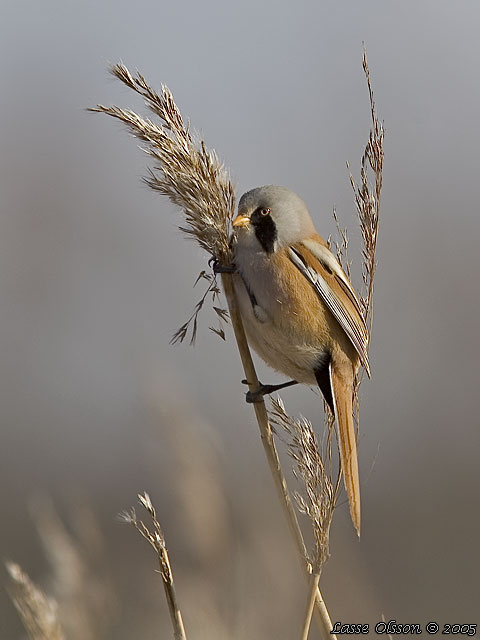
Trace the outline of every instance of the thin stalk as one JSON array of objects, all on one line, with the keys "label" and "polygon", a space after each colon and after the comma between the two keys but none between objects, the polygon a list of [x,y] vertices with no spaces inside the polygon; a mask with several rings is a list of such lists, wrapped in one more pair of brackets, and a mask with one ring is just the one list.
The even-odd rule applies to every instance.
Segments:
[{"label": "thin stalk", "polygon": [[182,614],[179,606],[174,582],[173,573],[170,562],[164,534],[161,526],[158,520],[155,508],[149,496],[146,492],[138,495],[139,502],[149,514],[152,520],[153,530],[149,529],[148,527],[142,520],[138,519],[134,508],[119,514],[121,521],[131,524],[154,549],[158,559],[160,570],[159,572],[161,576],[163,584],[174,635],[174,640],[187,640]]},{"label": "thin stalk", "polygon": [[320,573],[318,572],[312,576],[312,584],[309,596],[302,634],[302,640],[308,640],[309,631],[310,629],[312,616],[315,604],[316,596],[319,585]]},{"label": "thin stalk", "polygon": [[[265,404],[263,400],[251,404],[254,409],[264,449],[277,492],[299,553],[301,557],[303,567],[311,574],[311,566],[307,559],[308,557],[307,551],[296,513],[281,466]],[[260,386],[246,337],[233,285],[232,274],[222,273],[222,281],[237,345],[247,381],[251,391],[256,391]],[[330,633],[333,627],[329,613],[317,583],[315,594],[317,618],[323,638],[336,640],[336,636]]]},{"label": "thin stalk", "polygon": [[171,567],[169,559],[168,551],[165,547],[157,550],[164,589],[173,628],[175,640],[186,640],[186,635],[181,612],[179,607],[175,589]]}]

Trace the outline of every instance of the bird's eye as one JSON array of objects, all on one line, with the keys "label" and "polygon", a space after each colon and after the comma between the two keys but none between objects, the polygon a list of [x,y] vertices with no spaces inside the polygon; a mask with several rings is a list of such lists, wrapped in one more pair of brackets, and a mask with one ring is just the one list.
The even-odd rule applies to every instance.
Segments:
[{"label": "bird's eye", "polygon": [[261,215],[264,216],[268,215],[269,213],[270,215],[270,208],[263,208],[261,211]]}]

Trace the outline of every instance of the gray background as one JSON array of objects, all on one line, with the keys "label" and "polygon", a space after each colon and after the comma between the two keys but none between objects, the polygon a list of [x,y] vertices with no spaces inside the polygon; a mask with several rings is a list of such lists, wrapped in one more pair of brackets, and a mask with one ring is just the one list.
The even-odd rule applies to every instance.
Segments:
[{"label": "gray background", "polygon": [[[50,593],[69,598],[45,557],[34,523],[48,495],[76,537],[75,514],[91,508],[98,525],[99,555],[70,605],[77,608],[96,579],[113,603],[107,622],[90,631],[71,630],[70,637],[169,637],[168,619],[152,555],[131,530],[117,526],[114,514],[133,503],[137,492],[148,488],[156,502],[168,539],[190,637],[289,638],[297,636],[307,591],[272,488],[250,408],[243,403],[240,362],[229,330],[226,345],[207,330],[213,319],[205,312],[196,348],[169,346],[170,336],[187,317],[201,292],[191,287],[207,259],[195,245],[184,241],[176,226],[182,219],[174,207],[139,183],[148,160],[119,124],[83,110],[99,102],[144,109],[134,95],[107,74],[107,64],[120,60],[142,72],[153,85],[168,84],[183,112],[230,168],[239,193],[264,183],[285,184],[303,196],[322,236],[333,232],[332,205],[350,231],[354,261],[358,267],[358,231],[345,161],[356,171],[369,128],[368,96],[361,66],[362,42],[366,43],[379,113],[386,127],[384,184],[371,358],[373,377],[362,386],[360,457],[363,498],[363,534],[357,542],[344,503],[337,511],[332,532],[332,556],[321,582],[334,620],[376,623],[382,615],[403,622],[480,622],[478,604],[478,456],[480,441],[478,426],[479,201],[479,3],[474,1],[226,2],[17,2],[1,1],[0,256],[1,556],[17,560]],[[306,414],[321,428],[321,399],[305,387],[284,392],[288,410]],[[12,606],[3,592],[0,596],[0,637],[10,639],[23,634]],[[278,379],[259,364],[262,380]]]}]

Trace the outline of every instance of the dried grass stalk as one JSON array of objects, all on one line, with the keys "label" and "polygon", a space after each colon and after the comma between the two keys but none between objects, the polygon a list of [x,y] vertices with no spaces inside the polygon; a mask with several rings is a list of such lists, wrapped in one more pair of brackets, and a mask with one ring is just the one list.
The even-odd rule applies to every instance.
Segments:
[{"label": "dried grass stalk", "polygon": [[153,526],[152,532],[143,521],[138,519],[134,508],[132,507],[130,511],[123,512],[120,517],[123,521],[134,526],[144,539],[148,541],[155,551],[159,562],[161,576],[163,581],[165,593],[174,633],[175,640],[186,640],[186,635],[184,627],[182,615],[178,604],[172,571],[163,531],[157,518],[155,509],[148,494],[146,492],[142,495],[138,494],[138,500],[148,513],[151,518]]},{"label": "dried grass stalk", "polygon": [[65,637],[58,619],[58,606],[55,600],[45,595],[39,587],[34,584],[18,564],[11,562],[6,562],[6,567],[11,580],[8,590],[12,600],[19,614],[23,624],[31,640],[64,640]]},{"label": "dried grass stalk", "polygon": [[[318,590],[320,577],[320,572],[313,572],[311,580],[311,586],[305,615],[303,625],[301,638],[304,640],[308,640],[309,633],[310,629],[313,612],[316,600],[316,595]],[[336,637],[333,633],[330,637]]]}]

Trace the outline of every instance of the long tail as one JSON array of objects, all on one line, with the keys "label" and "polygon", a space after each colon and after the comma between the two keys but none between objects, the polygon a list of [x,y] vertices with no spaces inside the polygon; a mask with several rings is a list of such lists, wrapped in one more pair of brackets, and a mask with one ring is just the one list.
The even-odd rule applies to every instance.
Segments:
[{"label": "long tail", "polygon": [[346,490],[349,502],[351,518],[358,535],[360,537],[361,513],[360,490],[356,440],[353,417],[352,394],[352,386],[351,381],[346,381],[333,366],[330,361],[329,369],[331,386],[333,394],[334,408],[337,425],[340,456]]}]

